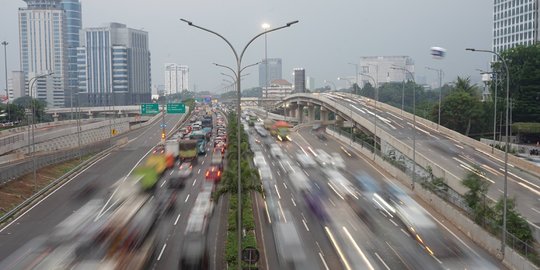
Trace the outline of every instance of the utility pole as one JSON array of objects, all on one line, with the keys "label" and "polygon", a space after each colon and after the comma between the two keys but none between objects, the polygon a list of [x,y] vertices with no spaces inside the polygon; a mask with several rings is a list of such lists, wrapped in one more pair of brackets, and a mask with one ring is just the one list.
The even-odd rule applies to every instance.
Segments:
[{"label": "utility pole", "polygon": [[7,100],[7,108],[8,122],[11,122],[10,112],[9,101],[8,81],[7,73],[7,45],[10,44],[6,41],[4,41],[0,44],[4,46],[4,50],[5,60],[4,62],[5,66],[5,88]]}]

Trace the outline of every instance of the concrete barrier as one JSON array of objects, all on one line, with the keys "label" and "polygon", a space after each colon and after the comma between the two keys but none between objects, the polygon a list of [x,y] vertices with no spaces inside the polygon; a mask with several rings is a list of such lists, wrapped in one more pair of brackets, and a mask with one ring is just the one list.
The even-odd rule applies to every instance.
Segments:
[{"label": "concrete barrier", "polygon": [[[494,256],[500,258],[501,254],[500,249],[500,245],[501,241],[486,231],[471,220],[459,210],[450,204],[441,199],[435,194],[425,189],[420,185],[416,185],[414,193],[436,211],[443,216],[473,241]],[[373,162],[388,173],[394,178],[408,186],[412,182],[412,178],[408,175],[385,161],[380,157],[375,155],[368,149],[356,143],[351,142],[350,138],[340,135],[332,130],[326,129],[327,133],[343,143],[348,144],[367,158],[373,160]],[[512,269],[527,270],[539,269],[522,255],[507,246],[505,249],[505,256],[503,262],[504,265]]]}]

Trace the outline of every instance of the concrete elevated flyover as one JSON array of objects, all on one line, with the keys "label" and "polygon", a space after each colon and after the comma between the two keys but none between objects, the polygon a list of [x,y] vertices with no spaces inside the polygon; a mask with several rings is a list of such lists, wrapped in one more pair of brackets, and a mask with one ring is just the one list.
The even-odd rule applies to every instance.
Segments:
[{"label": "concrete elevated flyover", "polygon": [[[92,107],[80,107],[80,113],[86,118],[91,118],[114,114],[121,117],[126,117],[138,115],[140,114],[140,105],[131,105],[129,106],[114,106]],[[46,114],[52,115],[56,122],[59,118],[64,119],[68,119],[71,114],[75,114],[77,112],[77,108],[73,107],[74,108],[49,108],[45,110]]]}]

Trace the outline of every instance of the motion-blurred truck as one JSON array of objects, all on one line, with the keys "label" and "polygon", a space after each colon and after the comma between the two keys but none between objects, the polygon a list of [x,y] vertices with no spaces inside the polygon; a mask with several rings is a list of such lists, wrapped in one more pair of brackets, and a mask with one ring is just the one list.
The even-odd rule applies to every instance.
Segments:
[{"label": "motion-blurred truck", "polygon": [[192,161],[192,163],[196,163],[198,158],[197,144],[198,144],[197,140],[181,140],[179,143],[179,158],[181,162],[190,161]]}]

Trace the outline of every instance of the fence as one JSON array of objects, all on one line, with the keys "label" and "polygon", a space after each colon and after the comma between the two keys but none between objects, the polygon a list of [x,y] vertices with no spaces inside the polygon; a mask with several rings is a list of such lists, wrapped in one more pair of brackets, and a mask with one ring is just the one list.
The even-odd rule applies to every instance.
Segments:
[{"label": "fence", "polygon": [[[35,156],[35,166],[36,170],[40,169],[47,166],[67,161],[83,156],[99,152],[104,150],[111,146],[111,142],[108,140],[87,145],[81,147],[81,149],[75,148],[57,151],[51,154]],[[34,167],[32,159],[28,159],[0,170],[0,186],[8,182],[31,172],[32,172]]]}]

